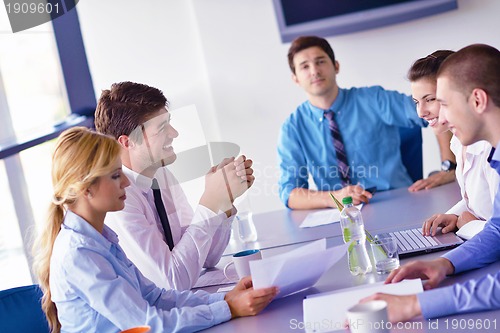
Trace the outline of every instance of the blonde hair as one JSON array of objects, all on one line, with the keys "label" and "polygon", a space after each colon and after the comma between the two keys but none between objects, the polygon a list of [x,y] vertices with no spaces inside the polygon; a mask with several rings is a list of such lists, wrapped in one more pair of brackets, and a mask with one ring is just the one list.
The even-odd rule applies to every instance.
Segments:
[{"label": "blonde hair", "polygon": [[51,299],[50,282],[50,261],[54,243],[62,225],[67,206],[73,203],[100,177],[112,171],[113,165],[120,153],[120,146],[114,138],[96,132],[84,127],[75,127],[60,133],[52,158],[52,171],[53,197],[49,209],[46,224],[37,239],[34,248],[34,271],[38,278],[40,286],[43,291],[42,308],[46,315],[52,333],[59,333],[61,327],[57,315],[57,308]]}]

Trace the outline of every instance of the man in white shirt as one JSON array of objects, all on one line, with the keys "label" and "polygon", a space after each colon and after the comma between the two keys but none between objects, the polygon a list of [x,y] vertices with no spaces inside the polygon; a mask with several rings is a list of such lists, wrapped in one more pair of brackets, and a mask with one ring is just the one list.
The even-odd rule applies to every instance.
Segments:
[{"label": "man in white shirt", "polygon": [[[435,235],[438,227],[442,227],[441,233],[452,232],[459,228],[457,234],[464,238],[469,239],[483,228],[486,221],[492,216],[493,208],[493,202],[500,178],[498,174],[489,164],[487,160],[492,148],[491,144],[483,140],[464,147],[456,136],[452,135],[445,123],[438,121],[440,113],[440,103],[436,100],[437,74],[441,64],[451,55],[456,53],[450,50],[438,50],[425,57],[416,60],[409,69],[407,76],[411,83],[412,97],[415,103],[419,117],[426,120],[440,141],[447,137],[451,150],[449,155],[446,150],[446,156],[442,156],[442,169],[441,173],[456,178],[461,190],[462,199],[445,213],[434,214],[424,222],[422,230],[424,235]],[[418,182],[408,188],[411,190]],[[446,179],[446,175],[439,179]]]},{"label": "man in white shirt", "polygon": [[[419,260],[408,263],[391,272],[387,278],[385,283],[395,283],[405,279],[419,278],[428,280],[424,286],[427,291],[414,295],[397,296],[379,293],[365,298],[363,302],[377,299],[387,301],[388,317],[391,322],[404,321],[420,315],[427,319],[448,316],[454,314],[500,309],[500,272],[454,285],[439,286],[446,276],[480,268],[500,260],[500,189],[497,189],[493,206],[493,212],[484,229],[468,241],[437,259],[424,261]],[[484,140],[496,148],[490,156],[489,165],[500,174],[500,84],[500,50],[484,44],[475,44],[466,47],[451,55],[444,61],[438,72],[436,97],[440,104],[439,120],[442,124],[447,125],[464,147]]]},{"label": "man in white shirt", "polygon": [[462,199],[444,214],[435,214],[425,221],[423,227],[423,231],[424,235],[435,235],[438,226],[442,227],[441,232],[445,233],[456,231],[459,236],[466,239],[469,239],[482,230],[487,221],[491,218],[493,210],[493,203],[500,179],[499,174],[488,164],[488,157],[493,149],[489,142],[482,140],[467,146],[463,146],[455,135],[451,140],[451,150],[455,154],[457,162],[456,177],[461,191]]},{"label": "man in white shirt", "polygon": [[115,137],[122,147],[122,155],[123,171],[131,182],[126,194],[125,208],[121,211],[107,214],[105,222],[119,235],[120,244],[128,256],[146,277],[154,282],[157,286],[168,289],[186,290],[192,288],[198,278],[203,267],[213,267],[219,260],[229,240],[232,221],[236,212],[232,202],[253,184],[254,179],[251,161],[242,156],[236,159],[228,158],[218,165],[211,168],[205,177],[205,190],[194,213],[178,182],[166,166],[173,163],[177,157],[172,146],[172,140],[178,136],[178,132],[171,126],[167,100],[160,90],[141,84],[129,82],[120,82],[112,85],[110,90],[103,90],[95,114],[95,124],[98,131]]}]

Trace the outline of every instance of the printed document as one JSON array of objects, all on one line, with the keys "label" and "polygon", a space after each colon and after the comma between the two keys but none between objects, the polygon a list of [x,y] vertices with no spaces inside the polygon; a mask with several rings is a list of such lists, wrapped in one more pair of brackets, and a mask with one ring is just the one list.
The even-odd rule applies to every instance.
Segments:
[{"label": "printed document", "polygon": [[[323,209],[318,211],[314,212],[308,214],[299,227],[301,228],[305,228],[318,226],[328,224],[340,222],[340,211],[337,209]],[[356,206],[360,211],[364,204],[358,204],[360,205]]]},{"label": "printed document", "polygon": [[250,266],[254,289],[263,288],[273,286],[279,287],[280,291],[277,297],[283,297],[288,295],[313,286],[325,272],[329,269],[341,258],[346,254],[348,244],[326,249],[326,239],[321,239],[286,253],[263,259],[249,262]]},{"label": "printed document", "polygon": [[408,295],[423,292],[423,287],[420,279],[414,279],[412,280],[404,280],[398,283],[390,284],[384,284],[384,281],[378,283],[363,285],[345,289],[330,292],[311,295],[306,297],[303,302],[304,324],[306,332],[316,332],[345,331],[344,327],[344,323],[347,317],[347,310],[359,302],[363,298],[379,292],[397,295]]}]

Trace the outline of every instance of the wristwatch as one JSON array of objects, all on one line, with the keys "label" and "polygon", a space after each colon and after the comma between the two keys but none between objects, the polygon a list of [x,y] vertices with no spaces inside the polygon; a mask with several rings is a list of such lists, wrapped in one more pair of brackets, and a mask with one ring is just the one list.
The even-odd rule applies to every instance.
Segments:
[{"label": "wristwatch", "polygon": [[441,165],[441,170],[446,172],[450,172],[451,170],[455,170],[457,166],[457,164],[449,160],[444,160]]}]

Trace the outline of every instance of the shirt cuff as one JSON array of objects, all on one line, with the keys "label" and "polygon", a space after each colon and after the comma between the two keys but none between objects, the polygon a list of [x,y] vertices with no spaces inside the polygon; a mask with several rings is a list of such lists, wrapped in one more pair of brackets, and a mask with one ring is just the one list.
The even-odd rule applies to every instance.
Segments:
[{"label": "shirt cuff", "polygon": [[446,212],[444,213],[447,214],[452,214],[458,216],[460,216],[462,212],[466,211],[465,210],[461,210],[461,207],[457,208],[455,206],[451,208]]},{"label": "shirt cuff", "polygon": [[460,216],[461,213],[467,211],[467,206],[464,201],[464,199],[462,199],[456,204],[448,210],[445,214],[453,214],[459,216]]},{"label": "shirt cuff", "polygon": [[454,301],[455,297],[453,290],[453,286],[448,286],[450,287],[446,287],[427,291],[417,294],[417,297],[421,308],[422,316],[426,319],[441,317],[452,314],[457,312],[456,306]]},{"label": "shirt cuff", "polygon": [[454,271],[453,274],[455,274],[468,270],[468,261],[471,260],[474,262],[473,258],[470,258],[470,254],[466,251],[461,250],[460,246],[457,248],[452,250],[448,252],[441,256],[441,257],[449,260],[454,267]]},{"label": "shirt cuff", "polygon": [[213,315],[213,325],[217,325],[223,322],[228,321],[232,318],[228,303],[224,301],[219,301],[208,305]]},{"label": "shirt cuff", "polygon": [[194,216],[192,224],[205,224],[209,220],[211,225],[219,225],[224,221],[228,218],[227,217],[225,213],[221,211],[220,210],[218,214],[215,213],[210,209],[200,204],[197,207],[195,213],[194,211]]},{"label": "shirt cuff", "polygon": [[288,202],[289,204],[289,198],[291,193],[293,189],[298,188],[298,187],[285,186],[281,191],[280,194],[279,194],[282,201],[288,209],[289,207],[290,209]]},{"label": "shirt cuff", "polygon": [[226,293],[222,293],[218,292],[219,293],[213,293],[209,294],[208,303],[208,304],[215,303],[220,301],[224,301],[224,298]]},{"label": "shirt cuff", "polygon": [[210,217],[214,217],[220,214],[216,214],[210,209],[200,204],[199,204],[196,209],[198,212],[204,216]]},{"label": "shirt cuff", "polygon": [[213,211],[206,207],[200,204],[199,204],[197,208],[198,211],[203,215],[211,218],[219,216],[222,216],[223,218],[234,218],[238,211],[237,210],[233,205],[230,211],[231,213],[232,214],[228,217],[224,211],[219,210],[217,214],[216,215]]}]

